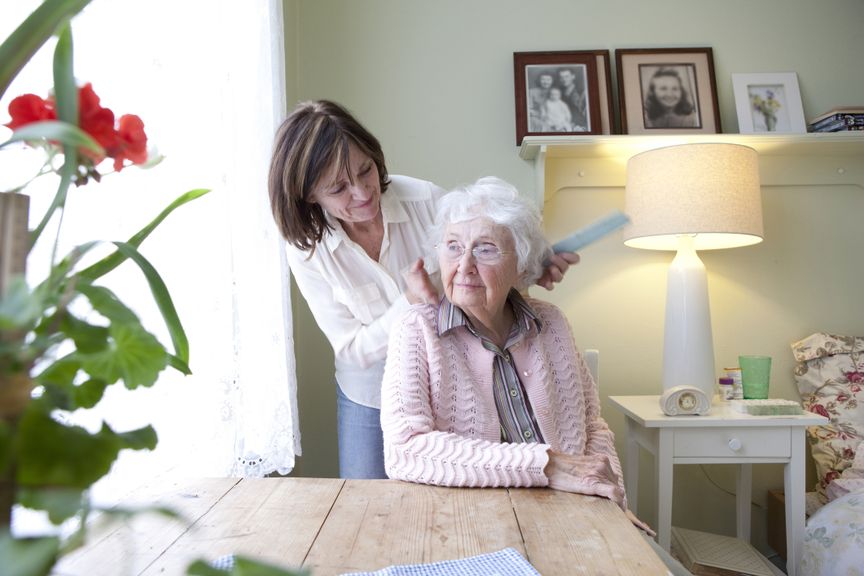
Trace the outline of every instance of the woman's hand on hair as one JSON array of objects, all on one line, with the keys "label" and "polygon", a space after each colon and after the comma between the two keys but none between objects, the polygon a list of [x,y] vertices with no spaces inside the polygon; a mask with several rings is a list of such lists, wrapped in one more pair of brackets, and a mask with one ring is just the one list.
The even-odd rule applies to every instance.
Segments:
[{"label": "woman's hand on hair", "polygon": [[406,282],[406,288],[405,295],[410,304],[414,304],[423,303],[435,305],[439,299],[437,291],[424,267],[424,263],[422,258],[418,258],[415,262],[403,275]]},{"label": "woman's hand on hair", "polygon": [[580,261],[580,257],[578,253],[570,252],[561,252],[557,254],[552,254],[549,258],[549,264],[545,269],[541,277],[538,279],[537,284],[549,290],[553,289],[555,283],[561,282],[570,266],[576,264]]},{"label": "woman's hand on hair", "polygon": [[604,455],[578,456],[548,450],[549,461],[544,470],[550,488],[558,490],[608,498],[624,509],[624,492],[619,486],[617,477],[608,458]]}]

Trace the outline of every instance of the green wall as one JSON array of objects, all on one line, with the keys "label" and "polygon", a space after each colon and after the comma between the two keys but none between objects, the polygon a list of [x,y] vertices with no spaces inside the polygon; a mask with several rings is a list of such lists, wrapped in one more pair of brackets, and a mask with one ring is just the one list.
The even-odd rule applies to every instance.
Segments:
[{"label": "green wall", "polygon": [[[731,0],[711,2],[701,0],[611,1],[561,0],[285,0],[289,100],[327,98],[346,104],[383,143],[390,171],[430,179],[447,188],[493,173],[530,192],[534,184],[532,164],[519,158],[515,142],[512,52],[547,50],[610,49],[618,48],[708,46],[713,48],[723,132],[738,132],[730,74],[738,72],[797,72],[806,116],[810,117],[839,105],[864,105],[864,76],[859,73],[864,52],[864,3],[859,0]],[[857,187],[764,187],[765,241],[755,247],[706,253],[718,369],[735,361],[739,353],[770,354],[774,359],[771,395],[795,398],[790,343],[817,331],[864,334],[860,287],[864,279],[858,250],[864,246],[864,191]],[[568,314],[579,346],[600,348],[604,415],[617,435],[619,453],[623,454],[624,421],[605,401],[607,395],[656,394],[660,391],[665,273],[672,255],[633,250],[611,237],[583,252],[583,260],[551,294],[537,288],[532,294],[558,304]],[[332,353],[295,290],[294,310],[303,451],[295,474],[329,477],[337,473]],[[734,535],[734,467],[712,465],[676,467],[673,524]],[[564,189],[546,204],[547,235],[553,240],[610,209],[623,207],[623,189]],[[781,465],[754,466],[753,542],[764,549],[765,490],[782,486]],[[640,482],[640,516],[653,523],[652,481]],[[651,476],[650,457],[643,460],[642,478]]]}]

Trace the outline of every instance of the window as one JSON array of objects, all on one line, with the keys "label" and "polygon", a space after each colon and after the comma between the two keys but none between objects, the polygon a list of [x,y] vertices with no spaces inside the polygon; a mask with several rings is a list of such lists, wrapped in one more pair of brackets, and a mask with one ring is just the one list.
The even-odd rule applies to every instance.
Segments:
[{"label": "window", "polygon": [[[103,418],[120,431],[152,423],[161,437],[156,452],[123,453],[109,481],[100,482],[93,493],[111,500],[153,474],[260,476],[275,471],[288,474],[299,451],[288,271],[280,238],[270,214],[265,181],[273,135],[285,112],[281,1],[243,3],[224,0],[152,0],[146,3],[95,1],[72,21],[76,79],[92,83],[104,106],[119,114],[132,113],[141,116],[150,142],[166,159],[152,170],[130,168],[69,192],[60,251],[91,239],[125,240],[160,212],[172,199],[193,188],[212,188],[211,193],[175,211],[140,248],[165,279],[190,340],[192,377],[167,369],[153,388],[128,391],[120,384],[112,386],[98,409],[71,416],[84,425],[97,427]],[[138,269],[123,264],[105,280],[164,342],[170,341]],[[8,102],[21,93],[49,94],[53,40],[27,65],[0,102],[0,123],[8,121]],[[30,176],[27,151],[0,152],[0,190],[9,188],[14,166]],[[5,38],[40,2],[23,0],[4,5],[0,34]],[[30,186],[32,227],[45,210],[57,183],[41,177],[39,186]],[[43,278],[52,246],[36,245],[27,265],[33,283]],[[0,141],[9,137],[6,128],[0,126]]]}]

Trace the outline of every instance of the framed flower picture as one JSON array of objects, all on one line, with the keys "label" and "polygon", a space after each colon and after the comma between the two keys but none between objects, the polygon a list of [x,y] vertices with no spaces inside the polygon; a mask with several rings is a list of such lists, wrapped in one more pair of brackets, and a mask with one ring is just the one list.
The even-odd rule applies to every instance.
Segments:
[{"label": "framed flower picture", "polygon": [[788,73],[742,73],[732,74],[733,88],[740,133],[806,133],[806,122],[796,72]]},{"label": "framed flower picture", "polygon": [[581,51],[525,52],[514,53],[514,78],[516,113],[516,136],[518,146],[526,135],[574,135],[611,134],[613,130],[610,54],[608,50],[579,50]]},{"label": "framed flower picture", "polygon": [[712,49],[704,47],[692,48],[672,48],[616,49],[616,58],[619,102],[621,113],[621,132],[625,134],[667,134],[720,133],[720,121]]}]

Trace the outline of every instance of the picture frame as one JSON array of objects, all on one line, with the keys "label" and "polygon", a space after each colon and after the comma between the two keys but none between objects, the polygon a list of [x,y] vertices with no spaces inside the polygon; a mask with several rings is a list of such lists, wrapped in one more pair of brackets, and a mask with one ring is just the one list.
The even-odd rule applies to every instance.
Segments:
[{"label": "picture frame", "polygon": [[732,73],[732,81],[740,134],[764,133],[806,133],[807,129],[797,76],[796,72],[780,72],[776,73]]},{"label": "picture frame", "polygon": [[516,141],[519,146],[525,136],[544,135],[584,135],[611,134],[615,131],[612,103],[610,51],[599,50],[523,52],[514,52],[514,79],[516,114]]},{"label": "picture frame", "polygon": [[715,134],[721,132],[720,119],[712,47],[691,47],[687,48],[656,48],[616,49],[617,82],[621,117],[621,132],[625,134]]}]

